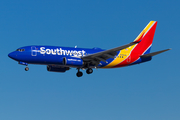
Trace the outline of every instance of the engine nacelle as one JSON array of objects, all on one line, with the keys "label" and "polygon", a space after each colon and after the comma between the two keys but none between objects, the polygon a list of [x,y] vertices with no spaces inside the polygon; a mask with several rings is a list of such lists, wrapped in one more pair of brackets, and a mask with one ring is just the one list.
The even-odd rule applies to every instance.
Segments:
[{"label": "engine nacelle", "polygon": [[79,66],[79,67],[83,66],[83,60],[79,58],[69,57],[64,57],[63,60],[63,65],[75,66]]},{"label": "engine nacelle", "polygon": [[58,72],[65,72],[71,68],[68,67],[64,67],[54,66],[48,65],[47,67],[47,71]]}]

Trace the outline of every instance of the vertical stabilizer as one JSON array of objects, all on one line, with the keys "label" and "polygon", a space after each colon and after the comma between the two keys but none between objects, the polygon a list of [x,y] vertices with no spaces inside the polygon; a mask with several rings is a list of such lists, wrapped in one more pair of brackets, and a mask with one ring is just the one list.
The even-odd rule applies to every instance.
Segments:
[{"label": "vertical stabilizer", "polygon": [[134,41],[134,42],[138,41],[141,42],[137,44],[137,45],[132,52],[138,53],[140,55],[146,54],[150,53],[150,51],[152,44],[156,28],[157,24],[157,21],[150,21],[148,24],[143,30],[137,37]]}]

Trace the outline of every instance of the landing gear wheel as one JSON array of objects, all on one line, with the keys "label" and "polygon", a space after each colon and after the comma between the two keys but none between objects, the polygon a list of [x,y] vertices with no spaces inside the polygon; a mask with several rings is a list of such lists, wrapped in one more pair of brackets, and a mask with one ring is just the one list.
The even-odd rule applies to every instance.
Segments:
[{"label": "landing gear wheel", "polygon": [[25,71],[28,71],[30,69],[27,67],[26,66]]},{"label": "landing gear wheel", "polygon": [[87,74],[89,74],[93,73],[93,69],[92,68],[88,68],[86,71]]},{"label": "landing gear wheel", "polygon": [[78,71],[76,75],[78,76],[76,77],[80,77],[84,74],[82,72]]}]

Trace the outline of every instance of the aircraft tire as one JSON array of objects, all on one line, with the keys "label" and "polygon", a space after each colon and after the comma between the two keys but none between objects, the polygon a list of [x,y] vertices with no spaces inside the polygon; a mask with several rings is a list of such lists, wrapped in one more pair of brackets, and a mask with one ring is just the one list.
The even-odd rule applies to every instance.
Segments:
[{"label": "aircraft tire", "polygon": [[92,68],[88,68],[86,71],[87,74],[89,74],[93,73],[93,69]]},{"label": "aircraft tire", "polygon": [[79,73],[78,71],[76,75],[78,76],[76,77],[80,77],[84,74],[83,73],[79,71]]},{"label": "aircraft tire", "polygon": [[28,71],[30,69],[27,67],[26,66],[25,71]]}]

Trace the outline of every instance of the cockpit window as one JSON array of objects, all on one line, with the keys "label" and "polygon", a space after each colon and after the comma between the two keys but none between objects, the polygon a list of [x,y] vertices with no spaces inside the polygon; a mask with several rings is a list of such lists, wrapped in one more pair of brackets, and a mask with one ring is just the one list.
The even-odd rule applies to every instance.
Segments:
[{"label": "cockpit window", "polygon": [[26,50],[24,49],[18,49],[15,51],[20,51],[21,52]]}]

